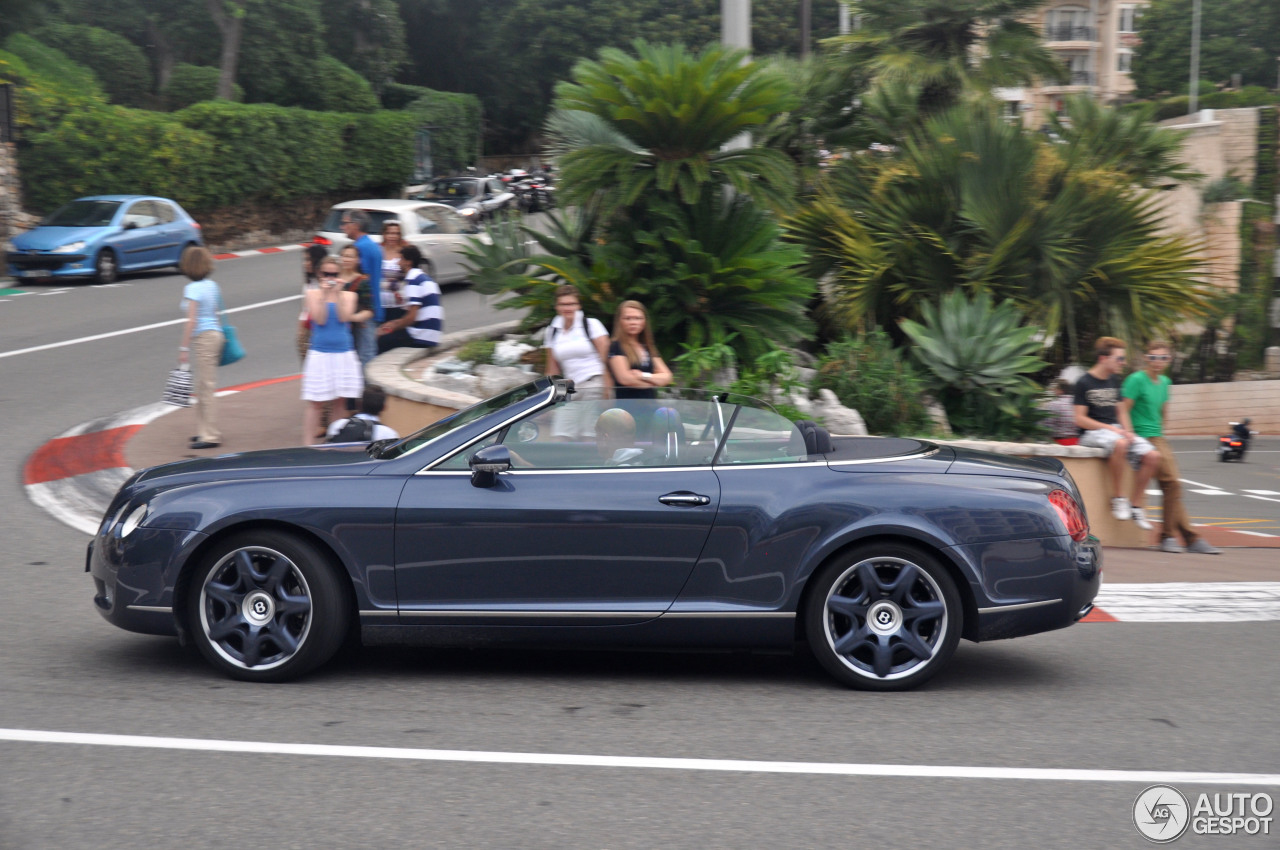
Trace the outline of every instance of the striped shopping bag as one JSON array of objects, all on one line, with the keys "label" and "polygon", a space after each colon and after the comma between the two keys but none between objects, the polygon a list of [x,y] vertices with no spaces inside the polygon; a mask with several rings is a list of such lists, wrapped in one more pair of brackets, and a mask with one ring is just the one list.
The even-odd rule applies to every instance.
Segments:
[{"label": "striped shopping bag", "polygon": [[181,407],[188,407],[191,403],[191,394],[193,386],[193,377],[190,371],[189,365],[185,363],[170,371],[162,399],[163,403],[169,404]]}]

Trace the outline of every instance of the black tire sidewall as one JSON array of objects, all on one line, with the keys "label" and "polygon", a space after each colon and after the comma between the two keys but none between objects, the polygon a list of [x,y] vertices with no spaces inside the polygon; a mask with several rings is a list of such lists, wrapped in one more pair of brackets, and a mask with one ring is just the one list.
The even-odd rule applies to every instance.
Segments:
[{"label": "black tire sidewall", "polygon": [[[220,541],[203,556],[195,569],[187,586],[186,601],[187,622],[193,643],[203,658],[224,674],[239,680],[261,682],[282,682],[302,676],[329,660],[345,640],[350,620],[347,595],[331,558],[312,543],[298,536],[274,530],[239,532]],[[233,664],[219,654],[203,631],[200,608],[201,590],[211,571],[228,553],[250,546],[272,549],[288,557],[303,574],[311,594],[312,622],[303,644],[292,658],[276,667],[265,670],[244,669]]]},{"label": "black tire sidewall", "polygon": [[[859,690],[890,691],[909,690],[922,684],[941,670],[953,654],[963,630],[963,606],[953,578],[934,556],[917,547],[895,542],[873,543],[857,546],[821,568],[810,581],[803,625],[810,650],[824,669],[842,684]],[[825,626],[826,612],[825,600],[834,582],[851,566],[867,559],[881,557],[902,559],[912,563],[931,577],[940,588],[947,615],[947,631],[942,637],[938,652],[919,669],[908,676],[897,679],[883,680],[856,673],[843,663],[827,642]]]}]

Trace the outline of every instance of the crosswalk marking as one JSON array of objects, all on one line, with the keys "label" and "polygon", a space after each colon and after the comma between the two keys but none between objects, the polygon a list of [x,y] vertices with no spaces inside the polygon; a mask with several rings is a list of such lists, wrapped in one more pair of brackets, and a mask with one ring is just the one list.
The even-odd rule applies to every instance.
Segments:
[{"label": "crosswalk marking", "polygon": [[1235,622],[1280,620],[1280,582],[1178,582],[1145,584],[1132,583],[1104,584],[1095,600],[1095,606],[1121,622]]}]

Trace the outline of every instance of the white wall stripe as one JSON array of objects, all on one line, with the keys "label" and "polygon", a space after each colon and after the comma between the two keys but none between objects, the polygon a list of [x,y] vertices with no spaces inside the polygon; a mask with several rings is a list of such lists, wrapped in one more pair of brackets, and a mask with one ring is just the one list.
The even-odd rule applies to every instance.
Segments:
[{"label": "white wall stripe", "polygon": [[1280,774],[1173,771],[876,764],[611,756],[545,753],[498,752],[284,743],[99,734],[0,728],[0,741],[213,752],[520,765],[685,770],[752,773],[970,779],[1203,784],[1263,786],[1280,784]]}]

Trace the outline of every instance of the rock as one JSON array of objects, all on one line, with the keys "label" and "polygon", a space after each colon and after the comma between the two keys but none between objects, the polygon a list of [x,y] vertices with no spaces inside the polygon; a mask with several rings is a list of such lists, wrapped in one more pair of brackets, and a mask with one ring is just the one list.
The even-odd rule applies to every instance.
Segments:
[{"label": "rock", "polygon": [[421,377],[421,383],[427,386],[474,397],[488,397],[481,394],[479,387],[480,383],[476,375],[466,374],[453,374],[429,371]]},{"label": "rock", "polygon": [[520,363],[523,356],[529,352],[535,350],[533,346],[517,340],[504,340],[496,343],[493,358],[495,365],[505,367],[516,366]]},{"label": "rock", "polygon": [[833,392],[828,389],[820,389],[816,400],[812,404],[812,415],[824,422],[827,430],[836,435],[856,436],[867,435],[867,430],[863,419],[857,411],[842,405]]},{"label": "rock", "polygon": [[432,365],[436,373],[445,374],[457,374],[470,373],[472,368],[472,362],[459,360],[455,356],[439,361]]},{"label": "rock", "polygon": [[940,434],[946,437],[952,436],[952,432],[946,412],[942,405],[936,400],[929,396],[925,396],[923,400],[927,411],[934,426]]},{"label": "rock", "polygon": [[477,394],[484,399],[498,394],[504,391],[529,382],[530,378],[530,373],[518,367],[511,366],[485,365],[475,366],[474,375],[477,382]]}]

